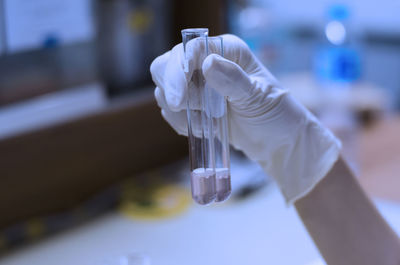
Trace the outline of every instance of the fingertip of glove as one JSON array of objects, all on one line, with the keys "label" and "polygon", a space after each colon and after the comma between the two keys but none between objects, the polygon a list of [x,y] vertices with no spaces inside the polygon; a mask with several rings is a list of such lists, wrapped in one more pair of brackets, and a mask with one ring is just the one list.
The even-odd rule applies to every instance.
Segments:
[{"label": "fingertip of glove", "polygon": [[235,63],[217,54],[212,54],[208,56],[207,56],[202,65],[202,70],[205,77],[213,79],[214,78],[220,79],[221,75],[229,77],[234,79],[239,76],[243,73],[243,70]]},{"label": "fingertip of glove", "polygon": [[214,71],[216,70],[220,70],[222,66],[222,64],[225,59],[219,55],[217,54],[212,54],[208,56],[207,56],[203,62],[202,67],[203,74],[205,75],[205,76],[210,74]]},{"label": "fingertip of glove", "polygon": [[202,67],[203,73],[207,83],[221,94],[228,97],[228,100],[233,101],[241,99],[247,95],[246,91],[251,85],[248,77],[244,71],[237,64],[218,55],[212,54],[207,57],[204,61]]}]

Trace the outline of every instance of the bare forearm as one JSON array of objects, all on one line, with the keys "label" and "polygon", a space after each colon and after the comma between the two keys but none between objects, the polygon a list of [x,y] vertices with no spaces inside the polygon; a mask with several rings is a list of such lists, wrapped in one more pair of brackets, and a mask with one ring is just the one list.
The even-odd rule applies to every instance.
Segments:
[{"label": "bare forearm", "polygon": [[388,225],[365,194],[347,166],[340,158],[325,178],[306,196],[295,203],[296,208],[303,222],[326,261],[330,265],[400,265],[400,242],[398,237]]}]

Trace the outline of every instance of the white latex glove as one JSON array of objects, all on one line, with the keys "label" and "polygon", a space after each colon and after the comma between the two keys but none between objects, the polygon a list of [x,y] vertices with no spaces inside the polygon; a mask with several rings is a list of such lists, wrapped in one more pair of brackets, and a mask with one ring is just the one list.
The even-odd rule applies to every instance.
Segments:
[{"label": "white latex glove", "polygon": [[[209,55],[202,64],[202,70],[207,83],[220,93],[228,98],[228,107],[230,138],[230,143],[235,147],[242,150],[247,156],[261,164],[265,171],[276,180],[287,202],[291,203],[307,194],[328,172],[338,158],[341,146],[339,140],[285,90],[280,87],[277,81],[252,53],[246,44],[236,36],[230,35],[222,35],[224,42],[224,58],[215,54]],[[170,51],[156,58],[151,65],[151,72],[153,80],[156,84],[155,95],[158,104],[162,109],[162,115],[167,121],[179,134],[187,135],[186,100],[187,83],[191,73],[185,74],[183,70],[184,60],[183,47],[180,43]]]}]

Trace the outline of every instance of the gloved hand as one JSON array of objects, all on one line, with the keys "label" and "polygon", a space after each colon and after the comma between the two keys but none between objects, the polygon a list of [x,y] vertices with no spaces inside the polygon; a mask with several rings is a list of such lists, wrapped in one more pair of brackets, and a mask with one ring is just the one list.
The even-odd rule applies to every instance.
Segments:
[{"label": "gloved hand", "polygon": [[[305,195],[325,176],[338,158],[341,146],[339,140],[327,129],[306,109],[295,100],[286,90],[282,89],[277,81],[271,74],[258,60],[243,41],[234,35],[222,35],[224,42],[224,58],[215,54],[208,55],[202,64],[202,69],[206,82],[212,87],[228,99],[228,117],[230,137],[230,143],[236,148],[241,150],[250,158],[258,162],[270,176],[274,177],[288,203],[291,203]],[[186,101],[187,82],[192,74],[183,72],[184,60],[183,47],[180,43],[170,51],[160,56],[154,60],[150,68],[153,80],[157,86],[155,90],[155,96],[164,118],[179,134],[187,135]]]}]

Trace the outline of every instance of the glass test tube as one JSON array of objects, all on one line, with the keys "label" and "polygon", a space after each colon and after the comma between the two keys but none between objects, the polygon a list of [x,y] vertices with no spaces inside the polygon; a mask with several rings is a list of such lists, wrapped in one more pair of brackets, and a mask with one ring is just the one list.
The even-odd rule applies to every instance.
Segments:
[{"label": "glass test tube", "polygon": [[217,92],[206,84],[202,72],[202,63],[206,56],[211,52],[223,55],[222,37],[208,37],[208,29],[187,29],[182,31],[183,43],[185,54],[185,72],[192,73],[188,82],[188,98],[187,107],[189,150],[191,177],[192,196],[195,201],[200,204],[208,204],[214,201],[222,201],[228,198],[231,191],[229,164],[229,149],[227,125],[226,104],[225,98],[217,93]]},{"label": "glass test tube", "polygon": [[[209,92],[205,85],[204,78],[202,72],[202,62],[207,55],[207,45],[199,46],[207,42],[208,33],[208,29],[184,29],[182,34],[185,57],[184,69],[186,73],[192,73],[188,78],[188,90],[187,113],[188,127],[189,155],[191,175],[191,183],[192,197],[198,204],[208,204],[214,201],[216,197],[216,191],[215,170],[213,146],[212,122],[208,102]],[[203,42],[197,42],[201,38]]]},{"label": "glass test tube", "polygon": [[[210,110],[212,119],[212,123],[214,150],[215,167],[216,175],[216,192],[217,190],[216,202],[221,202],[227,199],[231,192],[230,164],[229,141],[226,99],[206,83],[206,87],[210,92],[211,96],[209,100]],[[213,53],[224,56],[223,45],[223,37],[208,37],[208,55]]]}]

